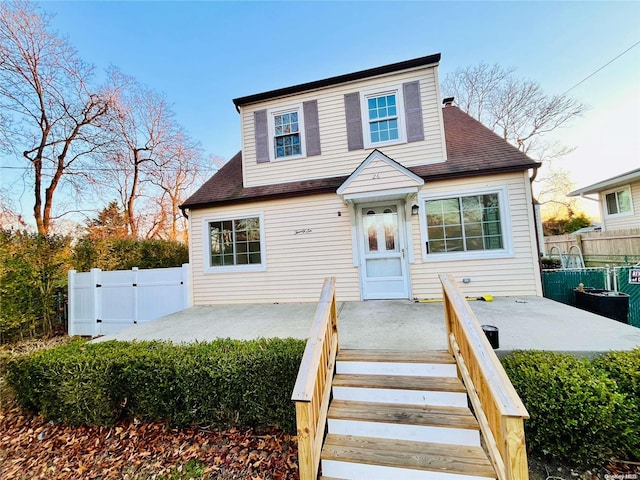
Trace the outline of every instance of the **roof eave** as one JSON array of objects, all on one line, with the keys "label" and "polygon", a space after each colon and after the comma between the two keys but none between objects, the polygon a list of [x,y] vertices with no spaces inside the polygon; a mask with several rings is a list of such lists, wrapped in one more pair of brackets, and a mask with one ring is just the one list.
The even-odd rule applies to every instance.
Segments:
[{"label": "roof eave", "polygon": [[538,162],[531,163],[533,164],[514,165],[507,167],[499,167],[487,169],[475,170],[469,170],[457,172],[447,172],[439,174],[431,174],[421,177],[425,179],[425,183],[429,181],[450,179],[481,176],[486,175],[495,175],[505,173],[521,172],[526,170],[539,168],[542,164]]},{"label": "roof eave", "polygon": [[608,189],[638,181],[640,181],[640,169],[637,169],[611,178],[573,191],[566,195],[570,197],[588,194],[595,194]]},{"label": "roof eave", "polygon": [[432,55],[426,56],[382,66],[359,71],[287,87],[233,99],[233,102],[237,110],[240,106],[270,99],[277,98],[326,87],[363,79],[419,67],[434,66],[438,64],[442,55],[438,53]]},{"label": "roof eave", "polygon": [[[244,197],[230,198],[223,200],[185,204],[180,206],[181,209],[188,209],[192,210],[217,207],[262,201],[291,198],[330,193],[336,193],[337,185],[326,185],[328,186],[317,187],[304,190],[293,191],[264,195],[255,195]],[[440,180],[488,175],[517,172],[540,167],[541,163],[535,162],[531,164],[516,165],[508,167],[503,167],[473,171],[449,172],[440,174],[418,175],[427,182],[429,181]],[[331,178],[338,186],[349,177],[341,176]]]}]

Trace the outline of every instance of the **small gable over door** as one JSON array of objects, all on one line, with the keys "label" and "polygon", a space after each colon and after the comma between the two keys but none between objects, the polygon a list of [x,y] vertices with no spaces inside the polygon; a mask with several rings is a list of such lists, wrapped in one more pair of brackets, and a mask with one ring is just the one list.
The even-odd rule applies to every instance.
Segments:
[{"label": "small gable over door", "polygon": [[370,192],[393,191],[405,191],[408,189],[416,189],[415,191],[424,184],[424,180],[397,162],[391,159],[378,150],[374,150],[362,163],[347,179],[339,188],[336,192],[340,195],[347,196],[361,194]]}]

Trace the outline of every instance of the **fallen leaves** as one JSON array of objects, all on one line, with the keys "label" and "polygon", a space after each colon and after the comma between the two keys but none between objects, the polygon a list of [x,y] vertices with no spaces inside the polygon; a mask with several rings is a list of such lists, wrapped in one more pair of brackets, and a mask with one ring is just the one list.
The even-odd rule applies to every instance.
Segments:
[{"label": "fallen leaves", "polygon": [[176,430],[159,423],[146,423],[134,420],[120,423],[114,427],[72,427],[62,424],[53,424],[39,417],[31,417],[16,409],[0,412],[0,478],[8,480],[47,479],[115,479],[131,480],[164,478],[173,472],[182,472],[183,465],[191,461],[203,462],[203,475],[197,478],[236,478],[256,480],[298,479],[297,446],[294,438],[276,429],[258,434],[250,430],[234,429],[220,431],[191,428]]}]

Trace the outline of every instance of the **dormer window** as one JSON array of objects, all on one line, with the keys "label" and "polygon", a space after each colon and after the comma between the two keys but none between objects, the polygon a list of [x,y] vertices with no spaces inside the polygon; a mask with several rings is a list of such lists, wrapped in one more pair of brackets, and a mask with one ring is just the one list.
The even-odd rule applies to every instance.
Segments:
[{"label": "dormer window", "polygon": [[265,109],[254,112],[256,163],[295,159],[302,159],[309,156],[321,155],[318,113],[318,105],[316,99],[298,104],[269,109]]},{"label": "dormer window", "polygon": [[370,148],[387,145],[406,142],[406,133],[404,125],[404,109],[402,93],[402,89],[398,86],[397,88],[364,92],[362,94],[362,113],[364,132],[365,148]]},{"label": "dormer window", "polygon": [[372,96],[367,99],[370,139],[371,143],[385,142],[391,140],[396,140],[399,138],[398,127],[398,109],[395,93]]},{"label": "dormer window", "polygon": [[301,123],[299,120],[299,115],[298,108],[292,111],[281,113],[273,113],[274,133],[273,132],[274,148],[274,158],[277,159],[302,155]]},{"label": "dormer window", "polygon": [[347,133],[347,147],[349,151],[368,148],[375,148],[409,142],[423,141],[425,139],[422,114],[422,106],[419,80],[394,86],[367,91],[347,93],[344,97],[345,116]]}]

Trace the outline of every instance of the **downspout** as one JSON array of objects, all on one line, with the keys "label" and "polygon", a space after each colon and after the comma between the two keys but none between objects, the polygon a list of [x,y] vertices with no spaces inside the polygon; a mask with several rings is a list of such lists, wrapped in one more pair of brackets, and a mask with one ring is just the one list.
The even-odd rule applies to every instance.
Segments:
[{"label": "downspout", "polygon": [[538,263],[541,282],[541,290],[544,297],[544,282],[542,282],[542,270],[543,270],[540,240],[540,234],[538,226],[538,216],[536,210],[536,200],[533,194],[533,183],[538,174],[538,167],[533,168],[533,173],[530,177],[530,184],[531,198],[532,200],[531,205],[533,213],[534,225],[534,231],[536,240],[537,254]]},{"label": "downspout", "polygon": [[184,218],[188,220],[189,218],[188,214],[187,212],[188,208],[183,206],[179,206],[180,209]]}]

